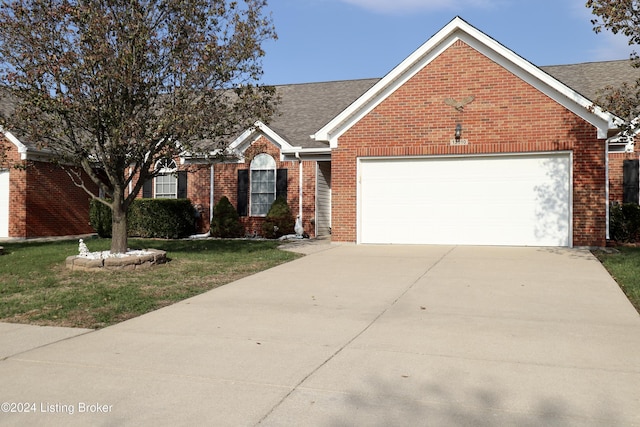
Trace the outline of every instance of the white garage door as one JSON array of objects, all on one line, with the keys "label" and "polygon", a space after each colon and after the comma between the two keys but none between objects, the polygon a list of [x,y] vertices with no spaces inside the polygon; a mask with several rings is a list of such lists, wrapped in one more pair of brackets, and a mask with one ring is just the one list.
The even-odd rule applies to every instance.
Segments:
[{"label": "white garage door", "polygon": [[9,176],[10,172],[5,170],[0,170],[0,237],[8,237],[9,217]]},{"label": "white garage door", "polygon": [[361,159],[359,164],[358,243],[497,245],[540,246],[571,246],[571,198],[570,194],[571,166],[569,153],[537,155],[378,159]]}]

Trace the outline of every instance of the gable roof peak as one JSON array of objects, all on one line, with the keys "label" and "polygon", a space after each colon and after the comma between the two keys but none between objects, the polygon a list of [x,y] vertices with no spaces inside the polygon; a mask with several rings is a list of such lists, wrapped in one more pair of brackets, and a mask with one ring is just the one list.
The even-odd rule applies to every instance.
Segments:
[{"label": "gable roof peak", "polygon": [[615,123],[618,118],[596,106],[589,100],[492,38],[471,25],[457,15],[439,31],[342,112],[312,136],[316,141],[328,141],[332,149],[337,147],[339,137],[416,74],[458,41],[461,41],[544,93],[597,128],[599,138],[607,138],[608,130],[616,127]]}]

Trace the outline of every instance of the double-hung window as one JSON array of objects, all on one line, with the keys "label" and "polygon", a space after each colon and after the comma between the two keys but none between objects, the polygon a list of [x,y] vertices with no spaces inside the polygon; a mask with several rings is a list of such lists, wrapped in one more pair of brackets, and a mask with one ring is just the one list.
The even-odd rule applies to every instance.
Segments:
[{"label": "double-hung window", "polygon": [[252,161],[250,167],[250,212],[251,216],[266,216],[270,208],[276,197],[276,162],[270,155],[262,153],[256,156]]},{"label": "double-hung window", "polygon": [[178,196],[178,179],[176,174],[177,170],[177,166],[175,161],[171,159],[162,159],[156,163],[156,170],[160,170],[160,175],[157,175],[155,179],[155,198],[167,198],[176,199]]}]

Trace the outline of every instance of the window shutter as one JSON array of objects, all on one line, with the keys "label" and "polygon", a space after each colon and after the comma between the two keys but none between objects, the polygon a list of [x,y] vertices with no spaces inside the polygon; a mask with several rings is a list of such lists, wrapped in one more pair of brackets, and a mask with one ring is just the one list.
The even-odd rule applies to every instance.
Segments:
[{"label": "window shutter", "polygon": [[639,202],[640,191],[639,160],[624,160],[623,165],[623,203],[633,203],[638,204]]},{"label": "window shutter", "polygon": [[237,211],[240,216],[247,216],[248,214],[249,183],[249,170],[243,169],[238,170],[237,195]]},{"label": "window shutter", "polygon": [[177,198],[180,199],[186,199],[187,197],[187,172],[185,171],[179,171],[177,174]]},{"label": "window shutter", "polygon": [[287,180],[288,173],[288,169],[278,169],[276,176],[276,198],[282,197],[287,198],[287,192],[288,178]]},{"label": "window shutter", "polygon": [[153,196],[153,179],[149,179],[144,182],[142,192],[142,197],[145,198],[152,198]]}]

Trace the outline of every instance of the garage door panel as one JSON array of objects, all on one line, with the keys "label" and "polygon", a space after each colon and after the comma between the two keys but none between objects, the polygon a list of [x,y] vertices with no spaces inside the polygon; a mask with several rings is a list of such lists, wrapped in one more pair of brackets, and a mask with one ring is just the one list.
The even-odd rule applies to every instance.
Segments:
[{"label": "garage door panel", "polygon": [[359,241],[363,243],[493,244],[514,245],[568,246],[570,229],[569,194],[570,167],[569,154],[538,156],[512,156],[453,158],[362,160],[360,165],[359,214]]}]

